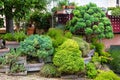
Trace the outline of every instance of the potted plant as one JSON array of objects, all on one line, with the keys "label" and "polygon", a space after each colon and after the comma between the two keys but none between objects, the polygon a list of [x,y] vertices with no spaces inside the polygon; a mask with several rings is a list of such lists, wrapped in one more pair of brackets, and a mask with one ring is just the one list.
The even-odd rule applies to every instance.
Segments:
[{"label": "potted plant", "polygon": [[69,0],[61,0],[63,1],[59,1],[58,6],[62,8],[63,9],[65,9],[67,5],[68,1]]},{"label": "potted plant", "polygon": [[75,2],[70,2],[69,5],[69,9],[74,9],[76,5]]},{"label": "potted plant", "polygon": [[5,39],[6,47],[9,48],[17,48],[19,46],[19,42],[24,40],[27,36],[24,31],[19,31],[17,32],[13,33],[15,34],[9,33],[5,33],[7,34],[3,35],[3,37],[2,37],[4,41]]},{"label": "potted plant", "polygon": [[9,67],[10,69],[9,65],[5,65],[5,58],[0,56],[0,72],[5,72],[9,71]]},{"label": "potted plant", "polygon": [[18,76],[21,75],[19,76],[26,75],[27,75],[27,71],[24,64],[20,63],[13,63],[10,68],[10,69],[8,73],[8,75],[14,75]]},{"label": "potted plant", "polygon": [[27,35],[31,35],[34,34],[35,30],[34,24],[33,23],[29,23],[27,26]]}]

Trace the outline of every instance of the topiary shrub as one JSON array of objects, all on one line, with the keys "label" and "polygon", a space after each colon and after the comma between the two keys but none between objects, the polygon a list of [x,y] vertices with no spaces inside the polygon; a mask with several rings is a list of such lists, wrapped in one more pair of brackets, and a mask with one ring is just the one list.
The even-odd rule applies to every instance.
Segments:
[{"label": "topiary shrub", "polygon": [[120,80],[120,76],[119,78],[114,72],[110,71],[101,71],[98,75],[94,80]]},{"label": "topiary shrub", "polygon": [[54,47],[53,49],[51,38],[49,36],[41,35],[42,36],[36,35],[32,35],[27,38],[22,42],[21,41],[19,49],[21,53],[21,54],[26,55],[32,56],[35,57],[43,58],[44,59],[49,56],[53,54],[54,50]]},{"label": "topiary shrub", "polygon": [[113,33],[111,24],[110,20],[106,17],[105,13],[98,7],[97,6],[96,4],[90,3],[89,4],[82,6],[75,7],[77,8],[73,10],[74,18],[73,16],[72,20],[70,20],[66,26],[66,30],[70,30],[72,33],[76,34],[80,34],[84,35],[82,34],[86,35],[86,39],[89,40],[93,37],[96,37],[100,39],[105,38],[113,38],[114,34]]},{"label": "topiary shrub", "polygon": [[57,68],[52,64],[46,64],[41,68],[40,73],[41,75],[45,77],[59,77],[61,75],[60,72],[58,72]]},{"label": "topiary shrub", "polygon": [[95,65],[93,63],[89,63],[87,64],[86,65],[86,71],[88,78],[91,78],[92,79],[96,77],[97,75],[97,71]]},{"label": "topiary shrub", "polygon": [[81,55],[81,50],[80,52],[79,47],[76,41],[69,39],[65,41],[62,45],[58,47],[54,56],[53,61],[54,65],[58,67],[58,70],[62,73],[72,74],[76,72],[80,71],[84,69],[84,62],[82,58],[80,57]]},{"label": "topiary shrub", "polygon": [[55,48],[62,44],[65,40],[65,39],[64,35],[63,37],[64,33],[61,29],[54,28],[50,28],[48,31],[47,35],[51,37],[52,39],[53,45]]},{"label": "topiary shrub", "polygon": [[77,37],[73,37],[73,41],[74,40],[78,43],[79,47],[79,48],[82,52],[82,56],[85,57],[86,57],[90,50],[90,46],[89,43],[88,43],[81,38]]}]

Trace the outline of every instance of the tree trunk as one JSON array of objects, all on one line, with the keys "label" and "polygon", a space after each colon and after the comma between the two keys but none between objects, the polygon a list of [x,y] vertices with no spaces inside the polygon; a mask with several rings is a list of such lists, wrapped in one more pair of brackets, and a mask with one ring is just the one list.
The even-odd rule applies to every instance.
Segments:
[{"label": "tree trunk", "polygon": [[14,33],[13,24],[13,16],[12,7],[7,5],[9,4],[7,3],[5,3],[4,8],[5,6],[4,10],[5,8],[5,16],[6,20],[5,18],[6,24],[6,32],[9,33]]},{"label": "tree trunk", "polygon": [[6,17],[6,32],[9,33],[14,33],[13,24],[13,18],[11,17],[10,19],[9,17],[5,15]]}]

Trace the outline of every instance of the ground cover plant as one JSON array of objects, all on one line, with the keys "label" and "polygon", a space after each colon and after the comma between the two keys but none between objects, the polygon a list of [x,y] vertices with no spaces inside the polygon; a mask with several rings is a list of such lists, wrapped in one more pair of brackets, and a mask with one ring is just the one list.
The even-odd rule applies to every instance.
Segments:
[{"label": "ground cover plant", "polygon": [[117,73],[120,73],[120,59],[119,61],[120,57],[120,52],[119,48],[117,49],[110,49],[109,53],[110,51],[111,55],[112,59],[113,58],[111,62],[110,61],[110,66],[113,71]]},{"label": "ground cover plant", "polygon": [[96,78],[93,80],[120,80],[120,76],[119,78],[114,72],[110,71],[100,71],[100,72]]}]

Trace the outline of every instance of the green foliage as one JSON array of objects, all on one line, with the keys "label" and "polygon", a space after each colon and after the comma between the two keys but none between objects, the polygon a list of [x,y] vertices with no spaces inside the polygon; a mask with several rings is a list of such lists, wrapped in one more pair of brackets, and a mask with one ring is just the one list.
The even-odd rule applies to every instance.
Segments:
[{"label": "green foliage", "polygon": [[61,74],[60,73],[54,65],[50,64],[45,64],[40,71],[40,74],[45,77],[59,77]]},{"label": "green foliage", "polygon": [[5,59],[4,57],[0,57],[0,65],[2,65],[4,63]]},{"label": "green foliage", "polygon": [[95,49],[95,44],[94,46],[91,42],[90,46],[90,50]]},{"label": "green foliage", "polygon": [[22,41],[27,38],[27,36],[24,31],[18,31],[20,32],[15,32],[14,35],[15,40],[19,42]]},{"label": "green foliage", "polygon": [[6,33],[3,37],[4,40],[13,41],[15,41],[15,39],[12,33]]},{"label": "green foliage", "polygon": [[111,59],[110,55],[111,57],[110,53],[106,52],[105,52],[104,48],[104,44],[102,43],[94,42],[96,43],[93,43],[95,47],[97,53],[95,53],[95,54],[92,59],[93,59],[93,62],[100,62],[101,64],[106,63],[110,60],[111,60]]},{"label": "green foliage", "polygon": [[93,63],[98,62],[100,62],[100,60],[99,56],[97,52],[95,52],[93,58],[92,56],[92,61]]},{"label": "green foliage", "polygon": [[79,16],[80,12],[79,10],[73,10],[73,14],[76,16]]},{"label": "green foliage", "polygon": [[90,63],[86,64],[86,66],[87,74],[88,78],[92,78],[92,79],[96,77],[97,75],[97,71],[95,65],[93,63]]},{"label": "green foliage", "polygon": [[[105,13],[98,7],[97,8],[96,4],[90,3],[88,4],[83,6],[79,6],[75,8],[73,12],[74,16],[72,20],[69,21],[69,24],[66,25],[67,28],[66,29],[71,31],[72,33],[77,34],[84,34],[89,36],[92,37],[92,36],[90,35],[94,35],[93,37],[96,37],[100,39],[105,38],[112,38],[114,37],[111,24],[110,20],[106,17]],[[83,31],[82,33],[80,32]]]},{"label": "green foliage", "polygon": [[60,6],[60,7],[68,5],[67,2],[68,4],[68,0],[61,0],[60,2],[59,0],[58,6]]},{"label": "green foliage", "polygon": [[109,51],[111,54],[112,59],[113,58],[111,62],[110,63],[111,67],[113,70],[114,71],[118,73],[120,73],[120,50],[111,50]]},{"label": "green foliage", "polygon": [[115,7],[117,8],[112,9],[112,15],[115,16],[120,16],[120,7]]},{"label": "green foliage", "polygon": [[36,9],[39,9],[41,11],[45,10],[48,3],[49,2],[51,1],[47,0],[23,0],[25,1],[19,0],[1,0],[0,2],[0,6],[1,10],[0,8],[0,14],[3,14],[1,15],[6,14],[4,15],[8,17],[6,17],[8,22],[5,23],[7,23],[6,26],[11,28],[10,30],[8,29],[7,28],[7,32],[14,32],[13,29],[13,22],[12,21],[10,22],[8,21],[13,20],[14,16],[15,18],[16,16],[17,20],[20,20],[29,16],[27,15],[31,13],[30,12]]},{"label": "green foliage", "polygon": [[15,73],[24,72],[26,70],[24,64],[21,64],[15,63],[11,65],[10,73]]},{"label": "green foliage", "polygon": [[95,46],[96,51],[100,54],[98,55],[101,55],[101,53],[104,49],[104,44],[102,43],[100,43],[96,42],[98,43],[93,43]]},{"label": "green foliage", "polygon": [[110,71],[101,71],[98,75],[94,80],[120,80],[120,76],[119,78],[114,72]]},{"label": "green foliage", "polygon": [[0,65],[9,65],[10,67],[11,64],[16,62],[18,57],[20,56],[19,52],[14,50],[15,49],[10,49],[10,52],[1,57],[0,58]]},{"label": "green foliage", "polygon": [[85,57],[86,57],[90,50],[90,46],[89,43],[88,43],[81,38],[77,37],[73,37],[73,41],[74,40],[78,43],[79,47],[79,48],[82,52],[82,56]]},{"label": "green foliage", "polygon": [[[99,56],[97,52],[95,52],[94,56],[92,58],[92,62],[96,64],[96,63],[100,63],[101,64],[106,63],[110,60],[112,59],[109,57],[103,56]],[[97,65],[96,66],[97,68]]]},{"label": "green foliage", "polygon": [[90,28],[86,28],[85,31],[86,34],[89,35],[93,33],[93,30]]},{"label": "green foliage", "polygon": [[42,12],[38,10],[36,10],[32,13],[31,13],[30,17],[30,21],[34,22],[36,28],[41,29],[48,29],[50,27],[50,23],[49,19],[51,16],[51,14],[47,12],[45,13]]},{"label": "green foliage", "polygon": [[64,36],[67,38],[72,38],[72,33],[68,31],[66,31]]},{"label": "green foliage", "polygon": [[24,40],[27,36],[25,33],[26,32],[20,31],[18,32],[13,33],[15,34],[9,33],[5,33],[7,34],[3,35],[3,39],[5,40],[12,41],[18,41],[19,42]]},{"label": "green foliage", "polygon": [[21,54],[26,55],[30,55],[34,57],[45,58],[53,54],[54,48],[53,50],[51,38],[47,36],[43,35],[39,36],[40,35],[32,35],[27,38],[22,42],[21,41],[19,49],[21,53]]},{"label": "green foliage", "polygon": [[58,70],[62,73],[72,74],[76,72],[80,71],[84,69],[84,62],[82,58],[80,57],[81,55],[81,50],[80,52],[79,47],[76,41],[69,39],[67,40],[60,46],[58,48],[54,56],[53,61],[54,65],[58,67]]},{"label": "green foliage", "polygon": [[[64,36],[64,32],[60,29],[54,28],[50,28],[47,34],[49,36],[52,38],[53,45],[55,48],[62,44],[62,43],[66,40]],[[70,38],[70,35],[69,36]]]}]

